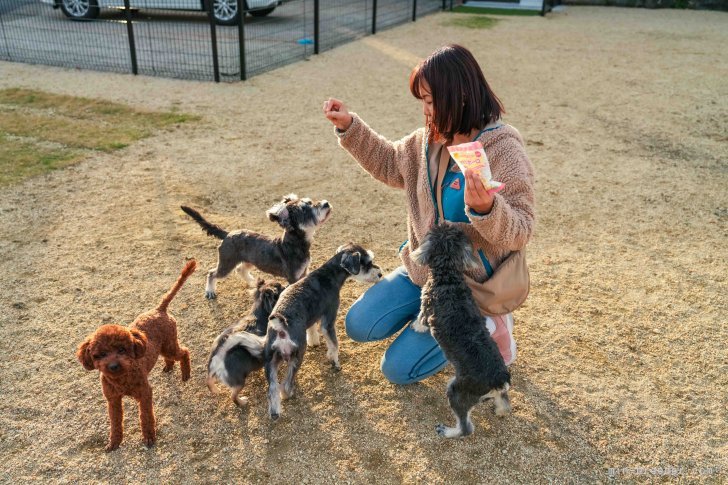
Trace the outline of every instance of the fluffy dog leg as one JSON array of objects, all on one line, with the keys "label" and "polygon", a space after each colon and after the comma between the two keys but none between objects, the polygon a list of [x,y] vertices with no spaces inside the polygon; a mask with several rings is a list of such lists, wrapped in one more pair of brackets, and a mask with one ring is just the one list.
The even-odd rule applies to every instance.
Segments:
[{"label": "fluffy dog leg", "polygon": [[411,326],[414,331],[421,333],[429,331],[429,319],[433,312],[432,299],[427,291],[426,291],[429,286],[426,283],[426,287],[422,294],[420,311],[417,318],[413,321]]},{"label": "fluffy dog leg", "polygon": [[459,388],[458,382],[454,378],[448,387],[447,394],[451,408],[456,418],[456,426],[451,428],[439,423],[436,427],[437,434],[446,438],[464,437],[472,434],[474,428],[470,418],[470,411],[475,404],[479,401],[479,397],[472,394]]},{"label": "fluffy dog leg", "polygon": [[187,348],[179,345],[175,335],[173,342],[168,342],[161,348],[161,353],[165,360],[164,372],[168,372],[173,369],[175,361],[179,361],[182,375],[182,380],[185,381],[189,379],[191,373],[190,354]]},{"label": "fluffy dog leg", "polygon": [[308,328],[306,333],[307,345],[315,347],[320,345],[320,335],[319,330],[315,324]]},{"label": "fluffy dog leg", "polygon": [[187,348],[183,347],[179,347],[177,359],[180,363],[182,377],[182,381],[185,381],[189,379],[191,374],[191,369],[190,354]]},{"label": "fluffy dog leg", "polygon": [[109,441],[105,449],[108,453],[119,447],[123,437],[123,409],[121,396],[107,397],[108,412],[110,423],[110,432]]},{"label": "fluffy dog leg", "polygon": [[277,420],[281,413],[281,400],[278,379],[278,369],[280,361],[276,355],[265,365],[265,372],[268,383],[268,410],[271,420]]},{"label": "fluffy dog leg", "polygon": [[251,268],[253,268],[253,265],[246,263],[242,263],[237,269],[238,273],[248,286],[255,287],[256,281],[250,273]]},{"label": "fluffy dog leg", "polygon": [[232,388],[231,393],[231,398],[234,404],[239,407],[244,407],[248,402],[248,398],[243,396],[239,395],[242,390],[244,386],[244,382],[243,385]]},{"label": "fluffy dog leg", "polygon": [[235,258],[231,253],[230,247],[226,247],[226,242],[225,240],[218,250],[218,263],[216,268],[211,269],[208,273],[206,285],[206,298],[211,299],[216,298],[216,283],[217,279],[222,279],[228,276],[238,265],[240,261]]},{"label": "fluffy dog leg", "polygon": [[214,376],[210,375],[209,374],[206,380],[206,384],[211,393],[216,393],[215,382],[216,380]]},{"label": "fluffy dog leg", "polygon": [[335,370],[342,370],[339,361],[339,351],[335,328],[335,320],[338,307],[329,314],[324,316],[321,320],[321,329],[327,345],[327,359],[331,362],[332,366]]},{"label": "fluffy dog leg", "polygon": [[209,270],[207,275],[206,284],[205,295],[207,299],[216,299],[216,268],[212,268],[214,269]]},{"label": "fluffy dog leg", "polygon": [[494,397],[495,411],[496,416],[502,417],[507,415],[511,413],[511,408],[509,396],[507,390],[499,391]]},{"label": "fluffy dog leg", "polygon": [[281,397],[284,399],[288,399],[294,397],[296,389],[296,376],[302,362],[302,354],[300,351],[294,356],[293,356],[288,364],[287,376],[283,383],[281,390]]},{"label": "fluffy dog leg", "polygon": [[153,410],[152,393],[151,387],[148,387],[142,395],[138,398],[139,408],[139,414],[144,444],[148,447],[150,447],[154,444],[156,439],[155,418]]}]

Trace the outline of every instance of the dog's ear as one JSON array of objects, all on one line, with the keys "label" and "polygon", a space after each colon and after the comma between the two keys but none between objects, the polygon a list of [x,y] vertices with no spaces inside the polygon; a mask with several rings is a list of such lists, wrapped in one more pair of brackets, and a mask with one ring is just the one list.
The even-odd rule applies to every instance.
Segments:
[{"label": "dog's ear", "polygon": [[133,328],[130,332],[132,339],[132,346],[133,356],[135,359],[139,359],[144,356],[145,352],[146,352],[147,340],[146,336],[137,330]]},{"label": "dog's ear", "polygon": [[340,265],[349,273],[353,275],[358,275],[360,271],[361,267],[361,255],[359,252],[349,253],[348,252],[343,254]]},{"label": "dog's ear", "polygon": [[290,228],[290,219],[288,209],[284,203],[279,203],[271,207],[267,212],[268,218],[273,222],[278,223],[281,227],[286,228]]},{"label": "dog's ear", "polygon": [[91,338],[89,337],[83,342],[79,345],[76,353],[76,357],[85,369],[90,371],[95,369],[94,363],[92,358],[90,354],[90,350]]},{"label": "dog's ear", "polygon": [[259,291],[261,288],[261,287],[265,285],[265,280],[261,279],[263,278],[258,277],[256,283],[256,287]]},{"label": "dog's ear", "polygon": [[282,201],[284,204],[299,199],[297,195],[295,193],[291,193],[284,196],[283,195]]},{"label": "dog's ear", "polygon": [[271,312],[276,303],[278,298],[278,294],[272,288],[268,288],[263,291],[263,301],[266,312]]},{"label": "dog's ear", "polygon": [[432,244],[428,237],[419,247],[419,248],[411,253],[410,256],[413,261],[419,265],[424,266],[429,266],[431,260]]}]

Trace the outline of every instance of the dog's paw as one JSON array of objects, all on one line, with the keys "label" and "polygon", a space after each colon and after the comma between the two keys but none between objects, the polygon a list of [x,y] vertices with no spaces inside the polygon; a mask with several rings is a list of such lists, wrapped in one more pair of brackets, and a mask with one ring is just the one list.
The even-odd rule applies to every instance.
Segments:
[{"label": "dog's paw", "polygon": [[236,406],[241,407],[245,407],[248,403],[248,398],[243,396],[239,396],[233,400]]},{"label": "dog's paw", "polygon": [[417,318],[411,325],[412,328],[415,332],[422,333],[429,331],[429,327],[423,324],[422,320],[424,320],[420,318]]},{"label": "dog's paw", "polygon": [[216,299],[217,296],[215,292],[211,291],[206,291],[205,296],[208,300],[211,300]]},{"label": "dog's paw", "polygon": [[463,437],[463,435],[459,428],[455,428],[449,427],[443,424],[439,424],[435,426],[436,433],[441,437],[450,439],[453,438],[459,438]]},{"label": "dog's paw", "polygon": [[154,446],[156,439],[155,437],[147,437],[142,439],[143,443],[146,448],[150,448]]},{"label": "dog's paw", "polygon": [[341,365],[337,362],[332,361],[331,364],[332,370],[334,370],[336,372],[340,372],[342,368],[341,369]]},{"label": "dog's paw", "polygon": [[295,387],[291,387],[289,388],[285,386],[283,386],[280,391],[280,395],[283,400],[286,400],[291,399],[295,397],[296,391]]},{"label": "dog's paw", "polygon": [[174,362],[165,364],[162,370],[166,373],[171,372],[174,368]]},{"label": "dog's paw", "polygon": [[120,443],[113,443],[111,442],[106,445],[105,450],[107,453],[117,449],[119,447]]}]

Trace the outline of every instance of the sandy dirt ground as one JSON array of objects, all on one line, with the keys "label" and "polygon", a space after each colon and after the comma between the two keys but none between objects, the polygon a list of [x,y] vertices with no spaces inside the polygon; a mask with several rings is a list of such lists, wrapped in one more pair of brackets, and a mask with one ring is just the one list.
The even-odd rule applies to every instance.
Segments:
[{"label": "sandy dirt ground", "polygon": [[[545,18],[505,18],[489,31],[446,26],[447,14],[437,14],[237,84],[220,85],[0,63],[0,87],[24,87],[111,100],[149,109],[178,109],[204,119],[137,143],[119,153],[94,155],[79,165],[0,190],[0,347],[0,480],[6,482],[269,482],[565,482],[674,480],[725,482],[728,472],[727,232],[728,221],[728,14],[715,12],[571,7]],[[343,335],[344,312],[365,288],[347,282],[337,325],[341,338],[343,372],[331,372],[322,347],[310,350],[300,373],[300,396],[284,404],[284,416],[273,425],[267,416],[262,374],[248,382],[249,407],[235,409],[225,391],[211,396],[204,384],[206,358],[212,339],[247,310],[252,299],[236,276],[219,283],[219,299],[210,303],[203,296],[205,270],[215,264],[216,243],[178,209],[181,203],[191,204],[224,227],[278,232],[263,214],[285,192],[331,200],[336,213],[318,233],[313,248],[313,267],[320,265],[342,243],[353,239],[371,248],[387,272],[398,266],[397,248],[406,237],[404,195],[369,178],[340,147],[319,109],[326,96],[340,97],[383,135],[396,140],[422,124],[421,107],[408,93],[407,78],[414,63],[445,42],[459,42],[473,49],[508,112],[506,120],[521,130],[537,172],[538,226],[529,250],[533,289],[527,304],[516,312],[517,363],[513,366],[512,416],[497,420],[489,404],[474,410],[475,436],[446,442],[434,434],[434,424],[451,419],[444,391],[453,369],[408,388],[388,384],[378,369],[387,342],[357,344]],[[73,357],[77,344],[101,323],[126,323],[156,303],[176,278],[186,257],[202,264],[170,306],[179,321],[180,339],[192,351],[193,375],[187,383],[157,367],[152,373],[159,443],[148,451],[142,446],[135,402],[125,401],[125,438],[120,450],[106,455],[107,413],[96,373],[86,372]]]}]

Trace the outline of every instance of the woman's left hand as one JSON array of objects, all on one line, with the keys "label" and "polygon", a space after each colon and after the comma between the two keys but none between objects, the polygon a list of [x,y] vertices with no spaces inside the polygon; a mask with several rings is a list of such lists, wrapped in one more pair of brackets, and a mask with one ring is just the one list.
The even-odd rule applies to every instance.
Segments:
[{"label": "woman's left hand", "polygon": [[494,201],[494,196],[487,191],[478,173],[468,168],[465,173],[465,188],[464,201],[466,205],[476,212],[483,214],[487,214],[491,211]]}]

